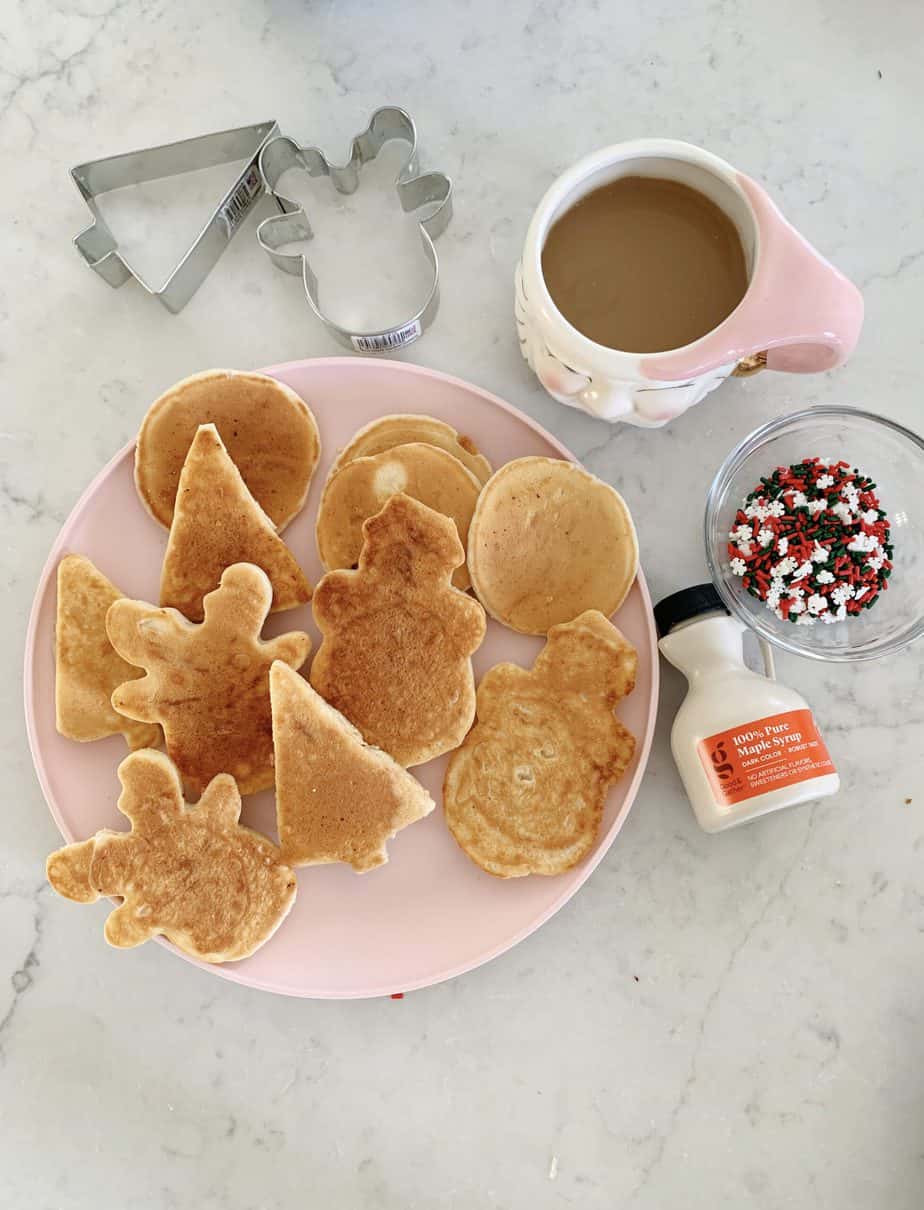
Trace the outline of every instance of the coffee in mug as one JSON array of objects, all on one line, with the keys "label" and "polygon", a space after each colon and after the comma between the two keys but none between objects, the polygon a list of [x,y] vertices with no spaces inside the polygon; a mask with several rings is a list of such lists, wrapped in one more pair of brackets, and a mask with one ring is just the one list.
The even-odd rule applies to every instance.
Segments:
[{"label": "coffee in mug", "polygon": [[743,245],[733,222],[717,204],[701,192],[681,182],[657,177],[625,176],[593,190],[562,215],[551,227],[542,250],[542,270],[551,298],[565,319],[590,340],[607,347],[638,353],[659,352],[682,347],[712,331],[737,307],[748,287],[748,273]]}]

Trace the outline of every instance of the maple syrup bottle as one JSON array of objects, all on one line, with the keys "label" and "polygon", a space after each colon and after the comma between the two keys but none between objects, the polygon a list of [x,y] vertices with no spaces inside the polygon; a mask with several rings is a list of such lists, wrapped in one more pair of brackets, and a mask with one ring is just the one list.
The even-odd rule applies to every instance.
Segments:
[{"label": "maple syrup bottle", "polygon": [[839,790],[839,778],[806,701],[795,691],[746,667],[743,656],[744,625],[730,617],[712,583],[685,589],[662,600],[654,609],[661,653],[688,678],[689,690],[675,717],[671,735],[672,752],[685,789],[700,826],[709,833],[724,830],[773,811],[826,797]]}]

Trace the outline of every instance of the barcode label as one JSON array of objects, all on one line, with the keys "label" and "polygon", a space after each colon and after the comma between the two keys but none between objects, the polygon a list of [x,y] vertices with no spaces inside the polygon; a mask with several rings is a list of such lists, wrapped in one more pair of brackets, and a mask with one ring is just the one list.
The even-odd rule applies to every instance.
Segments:
[{"label": "barcode label", "polygon": [[225,228],[226,238],[230,240],[237,228],[246,216],[254,202],[263,192],[262,181],[257,167],[253,164],[220,211],[220,218]]},{"label": "barcode label", "polygon": [[419,321],[415,321],[403,327],[378,334],[357,336],[351,338],[353,346],[357,351],[375,353],[396,350],[412,343],[422,335],[422,329]]}]

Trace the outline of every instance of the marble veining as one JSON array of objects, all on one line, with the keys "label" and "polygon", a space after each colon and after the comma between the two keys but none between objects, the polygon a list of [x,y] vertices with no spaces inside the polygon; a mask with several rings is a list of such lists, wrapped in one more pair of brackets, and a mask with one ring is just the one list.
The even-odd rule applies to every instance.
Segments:
[{"label": "marble veining", "polygon": [[[30,766],[21,714],[21,660],[30,596],[50,544],[86,483],[133,432],[148,402],[175,378],[213,364],[247,367],[339,351],[305,309],[299,283],[271,270],[253,239],[252,218],[183,314],[171,317],[132,285],[114,293],[87,271],[69,242],[88,219],[66,169],[87,158],[276,116],[287,133],[337,153],[380,103],[403,103],[418,119],[425,163],[455,177],[455,218],[439,243],[444,301],[434,328],[405,356],[482,384],[525,409],[624,493],[634,511],[653,596],[703,578],[699,511],[712,475],[730,446],[763,419],[812,402],[853,401],[920,429],[923,162],[915,150],[924,113],[922,75],[910,51],[924,36],[920,4],[637,0],[383,5],[370,0],[197,4],[37,0],[0,15],[0,131],[8,163],[0,304],[1,719],[5,787],[0,865],[0,1206],[92,1210],[130,1203],[139,1210],[282,1210],[295,1204],[382,1210],[556,1207],[709,1210],[919,1209],[924,1199],[924,1008],[920,978],[924,923],[924,662],[919,650],[879,664],[834,669],[780,656],[778,673],[812,702],[844,782],[840,796],[713,838],[697,831],[667,749],[669,724],[682,692],[678,676],[665,669],[658,733],[642,792],[617,844],[576,900],[524,945],[463,979],[395,1001],[341,1004],[284,1001],[211,979],[156,947],[116,954],[100,940],[105,905],[75,911],[44,888],[42,862],[59,840]],[[513,273],[531,211],[549,182],[573,160],[608,141],[661,134],[704,144],[761,181],[804,235],[864,288],[868,322],[855,357],[841,372],[817,377],[762,376],[726,385],[660,432],[607,426],[548,400],[521,361],[512,321]],[[400,290],[390,248],[320,247],[351,281],[367,275]]]}]

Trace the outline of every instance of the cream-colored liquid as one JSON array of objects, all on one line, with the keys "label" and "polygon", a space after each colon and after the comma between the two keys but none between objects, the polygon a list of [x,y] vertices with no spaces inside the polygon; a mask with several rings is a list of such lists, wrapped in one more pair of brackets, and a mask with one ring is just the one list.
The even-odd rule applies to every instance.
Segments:
[{"label": "cream-colored liquid", "polygon": [[664,351],[684,346],[710,332],[733,311],[746,292],[748,281],[744,250],[734,224],[716,204],[696,190],[678,182],[630,175],[592,191],[561,216],[549,231],[542,253],[542,273],[556,307],[575,328],[597,343],[622,351],[640,353]]}]

